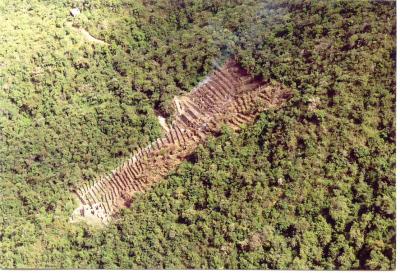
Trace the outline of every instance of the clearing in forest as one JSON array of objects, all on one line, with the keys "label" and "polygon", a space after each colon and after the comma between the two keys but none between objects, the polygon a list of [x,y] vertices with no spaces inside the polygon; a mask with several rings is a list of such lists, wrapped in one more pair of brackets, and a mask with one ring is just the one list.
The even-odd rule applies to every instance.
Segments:
[{"label": "clearing in forest", "polygon": [[107,43],[94,37],[86,30],[82,28],[76,28],[82,35],[87,41],[100,44],[105,45],[107,45]]},{"label": "clearing in forest", "polygon": [[277,85],[269,85],[260,78],[251,76],[232,59],[229,59],[223,66],[217,69],[204,81],[188,95],[175,99],[176,114],[172,123],[164,135],[146,147],[137,151],[130,159],[109,174],[95,181],[91,181],[79,189],[74,191],[80,202],[80,206],[76,209],[71,217],[72,221],[83,219],[89,222],[95,222],[106,223],[120,208],[129,206],[134,192],[142,192],[160,180],[173,170],[189,155],[194,152],[197,146],[209,136],[219,131],[222,125],[226,124],[234,129],[239,129],[241,125],[253,122],[258,113],[268,108],[280,106],[290,98],[291,92],[283,86]]},{"label": "clearing in forest", "polygon": [[71,22],[67,22],[66,25],[66,26],[70,27],[80,34],[86,41],[98,44],[105,45],[110,45],[102,40],[98,39],[93,36],[85,29],[81,27],[74,26]]}]

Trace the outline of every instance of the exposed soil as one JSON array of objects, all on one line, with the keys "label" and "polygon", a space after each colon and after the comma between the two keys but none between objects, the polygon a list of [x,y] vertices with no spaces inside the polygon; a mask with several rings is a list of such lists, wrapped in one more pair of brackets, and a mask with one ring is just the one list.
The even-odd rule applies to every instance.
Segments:
[{"label": "exposed soil", "polygon": [[99,44],[106,45],[110,45],[102,40],[98,39],[91,35],[88,31],[81,27],[74,26],[71,22],[67,22],[66,25],[67,26],[72,28],[79,33],[84,37],[86,41]]},{"label": "exposed soil", "polygon": [[98,44],[107,45],[107,43],[94,37],[86,30],[82,28],[76,28],[76,30],[80,32],[85,39],[90,42],[96,43]]},{"label": "exposed soil", "polygon": [[195,150],[197,146],[209,136],[219,131],[222,125],[226,124],[234,129],[239,129],[241,125],[251,123],[260,112],[268,108],[282,106],[291,96],[291,92],[283,86],[275,86],[269,85],[261,79],[252,77],[233,60],[231,59],[209,76],[208,80],[203,82],[189,94],[175,99],[177,110],[172,124],[163,136],[144,148],[139,150],[125,163],[111,173],[95,181],[91,181],[75,192],[82,204],[74,212],[72,219],[97,218],[99,222],[106,223],[120,208],[129,206],[132,195],[136,192],[142,192],[159,181],[173,170]]},{"label": "exposed soil", "polygon": [[167,123],[165,118],[161,116],[157,116],[159,122],[162,128],[166,131],[170,130],[169,129],[169,127]]}]

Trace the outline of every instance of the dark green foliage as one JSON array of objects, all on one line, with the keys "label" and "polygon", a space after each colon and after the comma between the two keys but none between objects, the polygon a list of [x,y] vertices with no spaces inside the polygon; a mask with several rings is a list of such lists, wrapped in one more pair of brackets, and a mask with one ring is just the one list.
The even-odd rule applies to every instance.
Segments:
[{"label": "dark green foliage", "polygon": [[[74,1],[7,1],[0,2],[0,38],[4,44],[0,51],[0,266],[8,268],[226,268],[321,269],[395,269],[395,6],[393,2],[337,1],[151,1],[120,0]],[[236,134],[227,129],[203,145],[171,175],[147,193],[135,196],[132,207],[123,211],[117,220],[104,228],[69,223],[67,219],[76,206],[70,190],[86,181],[111,170],[138,147],[159,136],[161,132],[154,112],[170,115],[172,97],[189,91],[228,54],[233,54],[249,71],[270,81],[281,82],[292,89],[295,96],[284,108],[265,111],[253,125]],[[106,46],[88,43],[72,26],[85,28],[94,36],[110,44]],[[76,18],[69,17],[68,11],[76,2],[83,12]]]}]

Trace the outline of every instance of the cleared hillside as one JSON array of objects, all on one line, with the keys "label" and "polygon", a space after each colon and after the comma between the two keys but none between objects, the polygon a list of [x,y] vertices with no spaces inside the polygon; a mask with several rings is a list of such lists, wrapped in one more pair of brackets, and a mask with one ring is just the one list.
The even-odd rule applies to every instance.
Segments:
[{"label": "cleared hillside", "polygon": [[[0,7],[0,268],[167,268],[336,269],[395,269],[395,110],[396,22],[395,1],[276,1],[240,0],[229,1],[111,0],[2,0]],[[254,115],[255,120],[235,128],[223,126],[203,142],[170,173],[144,192],[133,192],[131,207],[120,210],[117,217],[101,228],[81,222],[72,224],[69,217],[79,205],[73,191],[121,166],[137,150],[160,138],[166,133],[156,116],[163,116],[170,127],[180,111],[175,106],[175,98],[184,98],[229,56],[234,56],[238,64],[254,78],[263,79],[267,86],[284,86],[293,94],[289,100],[278,108],[268,108]],[[79,28],[107,44],[88,41]],[[82,13],[73,18],[68,11],[77,6]]]},{"label": "cleared hillside", "polygon": [[164,135],[151,143],[146,147],[139,150],[130,158],[110,174],[89,183],[75,191],[81,204],[74,212],[71,219],[75,221],[80,219],[100,223],[107,223],[113,214],[117,213],[119,209],[131,206],[133,193],[142,192],[154,184],[159,182],[170,173],[183,161],[194,152],[198,145],[204,142],[207,137],[215,135],[225,123],[235,129],[239,129],[244,125],[252,123],[257,115],[266,109],[282,106],[292,94],[288,89],[281,86],[274,86],[268,85],[260,78],[254,78],[237,64],[235,60],[229,59],[223,66],[217,69],[189,94],[178,99],[176,98],[176,113],[171,126]]}]

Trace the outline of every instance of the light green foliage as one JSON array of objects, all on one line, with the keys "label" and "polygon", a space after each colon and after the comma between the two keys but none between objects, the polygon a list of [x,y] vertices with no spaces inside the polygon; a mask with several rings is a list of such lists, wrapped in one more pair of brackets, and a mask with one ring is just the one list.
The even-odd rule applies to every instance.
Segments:
[{"label": "light green foliage", "polygon": [[[395,53],[395,6],[393,2],[337,1],[152,1],[118,0],[72,1],[0,0],[0,174],[0,266],[8,268],[228,268],[319,269],[395,269],[395,264]],[[281,82],[293,90],[294,96],[284,108],[268,110],[252,125],[245,128],[238,134],[226,129],[202,146],[172,174],[150,191],[136,196],[131,208],[123,210],[117,220],[105,228],[69,223],[68,218],[76,205],[70,190],[114,168],[138,147],[159,136],[161,132],[154,113],[173,114],[170,104],[173,96],[189,91],[227,54],[232,54],[251,72],[273,82]],[[91,43],[78,32],[79,27],[110,45]],[[69,14],[69,9],[75,6],[81,8],[81,14],[74,19]]]}]

